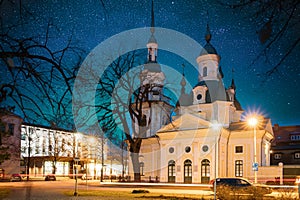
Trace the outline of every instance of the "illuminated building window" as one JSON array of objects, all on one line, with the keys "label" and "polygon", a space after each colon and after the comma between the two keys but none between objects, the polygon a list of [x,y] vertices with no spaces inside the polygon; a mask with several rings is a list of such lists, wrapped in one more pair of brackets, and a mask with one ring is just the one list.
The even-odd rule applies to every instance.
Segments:
[{"label": "illuminated building window", "polygon": [[235,176],[238,177],[242,177],[243,175],[243,161],[241,160],[236,160],[235,163]]},{"label": "illuminated building window", "polygon": [[281,154],[279,153],[275,153],[274,155],[274,159],[277,160],[281,159]]}]

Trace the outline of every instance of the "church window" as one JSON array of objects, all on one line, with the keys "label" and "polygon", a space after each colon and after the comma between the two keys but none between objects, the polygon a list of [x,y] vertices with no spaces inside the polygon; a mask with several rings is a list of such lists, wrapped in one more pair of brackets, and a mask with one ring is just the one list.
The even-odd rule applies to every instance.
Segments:
[{"label": "church window", "polygon": [[235,153],[243,153],[243,146],[235,146]]},{"label": "church window", "polygon": [[203,145],[205,146],[202,146],[202,150],[203,152],[207,152],[209,148],[207,145]]},{"label": "church window", "polygon": [[197,95],[197,100],[200,100],[202,97],[202,95],[200,94]]},{"label": "church window", "polygon": [[277,160],[281,159],[281,153],[275,153],[274,155],[274,159]]},{"label": "church window", "polygon": [[185,177],[191,177],[192,175],[192,162],[190,160],[186,160],[184,163],[184,169]]},{"label": "church window", "polygon": [[236,160],[235,163],[235,176],[238,177],[242,177],[243,175],[243,161],[241,160]]},{"label": "church window", "polygon": [[139,163],[140,167],[140,175],[143,176],[144,174],[144,162],[141,162]]},{"label": "church window", "polygon": [[186,146],[188,147],[185,147],[185,152],[188,153],[191,151],[191,147],[190,146]]},{"label": "church window", "polygon": [[201,176],[204,177],[210,177],[210,161],[207,159],[205,159],[201,161]]},{"label": "church window", "polygon": [[184,183],[192,183],[192,164],[191,160],[185,160],[184,163]]},{"label": "church window", "polygon": [[300,152],[296,152],[294,155],[295,160],[296,159],[300,159]]},{"label": "church window", "polygon": [[174,153],[174,147],[170,147],[169,149],[169,153]]},{"label": "church window", "polygon": [[206,77],[207,75],[207,67],[204,67],[203,70],[203,76]]},{"label": "church window", "polygon": [[168,182],[173,182],[174,184],[175,180],[175,172],[176,174],[175,169],[175,162],[174,160],[170,160],[168,163]]}]

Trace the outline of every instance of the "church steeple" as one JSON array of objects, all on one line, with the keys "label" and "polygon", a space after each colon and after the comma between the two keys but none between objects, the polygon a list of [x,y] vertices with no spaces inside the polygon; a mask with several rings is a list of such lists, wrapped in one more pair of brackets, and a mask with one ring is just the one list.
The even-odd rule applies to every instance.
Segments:
[{"label": "church steeple", "polygon": [[192,100],[191,96],[187,94],[185,90],[186,82],[184,69],[185,65],[183,63],[182,66],[182,70],[183,68],[181,83],[180,81],[181,88],[181,92],[179,98],[177,102],[176,107],[181,106],[188,106],[192,104]]},{"label": "church steeple", "polygon": [[198,58],[197,57],[197,61],[199,68],[199,82],[203,80],[205,81],[208,80],[214,80],[219,81],[219,78],[222,78],[222,71],[220,75],[220,70],[219,63],[220,57],[217,52],[216,50],[210,42],[212,37],[212,35],[208,24],[207,24],[205,36],[206,43],[204,47],[202,49]]},{"label": "church steeple", "polygon": [[155,31],[154,14],[154,4],[153,0],[152,1],[151,16],[151,29],[150,30],[153,35]]},{"label": "church steeple", "polygon": [[157,61],[157,53],[158,45],[155,37],[154,36],[155,29],[154,14],[154,4],[153,0],[152,0],[151,17],[151,25],[150,29],[151,35],[149,39],[147,44],[148,52],[148,58],[147,63],[152,62],[156,63]]},{"label": "church steeple", "polygon": [[211,39],[211,35],[212,36],[210,31],[209,24],[207,24],[207,26],[205,38],[206,42],[209,43]]}]

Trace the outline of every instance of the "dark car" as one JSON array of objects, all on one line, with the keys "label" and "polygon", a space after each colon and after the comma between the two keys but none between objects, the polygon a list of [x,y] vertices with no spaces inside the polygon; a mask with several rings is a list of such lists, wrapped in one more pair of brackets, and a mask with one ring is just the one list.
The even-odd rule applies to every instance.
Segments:
[{"label": "dark car", "polygon": [[19,174],[12,174],[11,179],[10,177],[10,181],[14,182],[15,181],[21,181],[22,179],[21,175]]},{"label": "dark car", "polygon": [[56,181],[56,179],[55,175],[46,175],[45,180],[46,181]]},{"label": "dark car", "polygon": [[265,185],[259,184],[253,184],[249,181],[247,179],[241,178],[218,178],[216,179],[211,181],[211,189],[213,192],[215,182],[216,180],[217,192],[223,189],[234,193],[245,194],[261,194],[263,195],[272,193],[272,192],[271,188]]}]

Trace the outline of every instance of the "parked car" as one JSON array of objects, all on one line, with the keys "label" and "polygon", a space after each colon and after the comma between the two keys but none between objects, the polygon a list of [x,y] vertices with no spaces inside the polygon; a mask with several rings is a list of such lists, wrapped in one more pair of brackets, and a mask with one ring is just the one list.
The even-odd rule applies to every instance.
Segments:
[{"label": "parked car", "polygon": [[259,194],[257,193],[263,194],[263,195],[272,193],[272,192],[271,188],[266,185],[260,184],[252,184],[249,180],[242,178],[218,178],[211,181],[211,185],[210,187],[213,192],[214,188],[214,184],[216,180],[217,192],[221,190],[221,188],[225,188],[227,191],[229,190],[236,193],[243,194]]},{"label": "parked car", "polygon": [[83,180],[92,180],[93,177],[89,175],[88,176],[85,174],[83,174],[81,178]]},{"label": "parked car", "polygon": [[46,181],[56,181],[56,179],[55,175],[46,175],[45,180]]},{"label": "parked car", "polygon": [[15,181],[21,181],[22,179],[21,175],[19,174],[12,174],[11,179],[10,177],[10,181],[14,182]]}]

